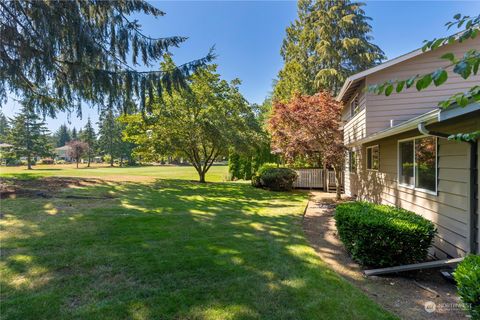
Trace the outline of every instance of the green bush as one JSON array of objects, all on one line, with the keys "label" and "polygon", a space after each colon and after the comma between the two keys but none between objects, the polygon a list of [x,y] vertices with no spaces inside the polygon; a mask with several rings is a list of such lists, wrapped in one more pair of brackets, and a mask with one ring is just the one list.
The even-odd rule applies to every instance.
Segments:
[{"label": "green bush", "polygon": [[293,187],[293,183],[297,177],[297,173],[293,170],[288,168],[265,168],[256,176],[252,178],[252,185],[256,187],[261,187],[275,191],[290,191]]},{"label": "green bush", "polygon": [[352,258],[364,266],[375,267],[386,267],[414,263],[423,261],[427,258],[428,250],[432,243],[436,230],[432,222],[412,212],[391,206],[373,204],[366,202],[350,202],[338,205],[336,209],[335,218],[339,236]]},{"label": "green bush", "polygon": [[458,265],[454,273],[453,273],[457,286],[458,293],[462,300],[467,306],[472,317],[472,319],[476,320],[480,319],[480,255],[469,255]]},{"label": "green bush", "polygon": [[261,175],[262,173],[268,169],[272,169],[277,168],[280,166],[276,163],[263,163],[259,168],[257,172],[257,175]]}]

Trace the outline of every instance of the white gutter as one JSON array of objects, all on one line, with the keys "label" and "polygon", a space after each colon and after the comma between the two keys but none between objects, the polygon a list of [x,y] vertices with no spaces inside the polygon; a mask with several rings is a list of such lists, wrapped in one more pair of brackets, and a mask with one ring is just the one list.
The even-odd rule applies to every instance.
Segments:
[{"label": "white gutter", "polygon": [[380,131],[362,139],[353,142],[346,145],[349,146],[360,145],[398,134],[409,131],[417,129],[419,124],[423,123],[426,125],[438,122],[440,118],[438,118],[440,111],[439,109],[435,109],[431,111],[411,119],[393,127]]}]

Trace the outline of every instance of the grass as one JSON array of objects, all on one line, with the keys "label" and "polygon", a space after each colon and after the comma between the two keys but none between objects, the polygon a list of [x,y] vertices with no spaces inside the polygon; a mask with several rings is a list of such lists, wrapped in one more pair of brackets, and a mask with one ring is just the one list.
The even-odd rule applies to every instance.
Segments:
[{"label": "grass", "polygon": [[[2,319],[315,319],[390,319],[394,318],[327,267],[306,242],[301,226],[303,210],[307,200],[306,192],[281,193],[255,189],[247,184],[220,182],[201,184],[188,181],[197,178],[191,168],[168,168],[108,169],[111,174],[123,173],[127,176],[144,175],[159,179],[154,181],[133,181],[126,183],[111,180],[116,176],[104,174],[105,180],[93,184],[62,189],[54,198],[20,198],[2,200],[1,238],[2,256],[0,271]],[[216,167],[207,179],[219,181],[225,172],[225,167]],[[99,196],[108,195],[104,200],[70,199],[69,195]],[[70,175],[76,169],[64,168],[54,175]],[[9,177],[25,173],[15,171],[1,174]],[[107,169],[98,168],[90,170],[95,176]],[[34,171],[35,175],[50,175],[50,171]],[[173,175],[184,179],[170,179]]]},{"label": "grass", "polygon": [[[67,164],[63,165],[36,165],[33,170],[27,170],[25,166],[13,167],[0,167],[0,177],[11,177],[23,179],[29,179],[41,177],[55,176],[68,177],[94,177],[114,179],[116,176],[125,179],[138,181],[142,180],[146,181],[161,177],[164,179],[169,179],[198,180],[198,176],[194,168],[190,166],[150,166],[128,167],[110,167],[107,165],[92,164],[92,167],[88,168],[84,165],[80,165],[78,170],[74,164]],[[219,182],[225,180],[227,173],[227,166],[212,166],[209,171],[207,177],[208,181]]]}]

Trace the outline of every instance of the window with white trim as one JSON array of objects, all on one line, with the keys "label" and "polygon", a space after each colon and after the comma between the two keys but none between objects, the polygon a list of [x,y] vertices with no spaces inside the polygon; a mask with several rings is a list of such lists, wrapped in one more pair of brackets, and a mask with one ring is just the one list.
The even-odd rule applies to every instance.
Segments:
[{"label": "window with white trim", "polygon": [[380,146],[376,145],[375,146],[371,146],[366,148],[366,168],[369,170],[378,170],[379,168],[379,147]]},{"label": "window with white trim", "polygon": [[398,148],[398,158],[399,163],[398,170],[398,178],[399,184],[410,187],[416,188],[433,192],[437,192],[437,138],[428,136],[399,141]]},{"label": "window with white trim", "polygon": [[357,114],[359,113],[360,109],[358,94],[354,96],[354,97],[350,102],[350,116],[353,117]]},{"label": "window with white trim", "polygon": [[349,153],[349,172],[352,173],[356,173],[357,169],[357,155],[356,151],[352,150],[350,150]]}]

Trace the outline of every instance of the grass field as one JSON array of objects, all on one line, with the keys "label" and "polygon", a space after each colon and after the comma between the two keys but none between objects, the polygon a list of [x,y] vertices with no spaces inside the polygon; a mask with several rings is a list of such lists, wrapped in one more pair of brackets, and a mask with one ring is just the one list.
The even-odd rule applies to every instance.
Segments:
[{"label": "grass field", "polygon": [[[53,197],[18,197],[1,200],[1,239],[2,255],[0,269],[2,319],[335,319],[390,319],[394,318],[327,267],[307,244],[301,226],[302,215],[307,199],[306,192],[282,193],[256,189],[245,183],[216,182],[201,184],[189,181],[197,179],[194,170],[187,167],[103,168],[78,170],[68,167],[55,167],[60,170],[35,170],[31,172],[9,168],[1,173],[11,183],[14,176],[26,179],[36,175],[35,183]],[[213,167],[206,180],[221,181],[226,173],[226,167]],[[63,187],[55,186],[61,179],[46,176],[81,176],[76,183]],[[120,182],[128,177],[141,177],[140,181]],[[94,180],[85,177],[103,177]]]},{"label": "grass field", "polygon": [[[66,164],[64,165],[36,165],[33,170],[27,170],[26,166],[16,167],[0,167],[0,177],[11,177],[28,179],[29,178],[52,176],[73,177],[94,177],[114,179],[118,176],[117,180],[121,178],[129,180],[144,180],[146,181],[158,178],[171,179],[198,180],[197,174],[194,168],[190,166],[156,166],[122,167],[110,167],[106,165],[92,164],[92,167],[88,168],[81,164],[78,170],[74,164]],[[207,181],[218,182],[225,180],[227,173],[227,166],[212,166],[207,175]]]}]

